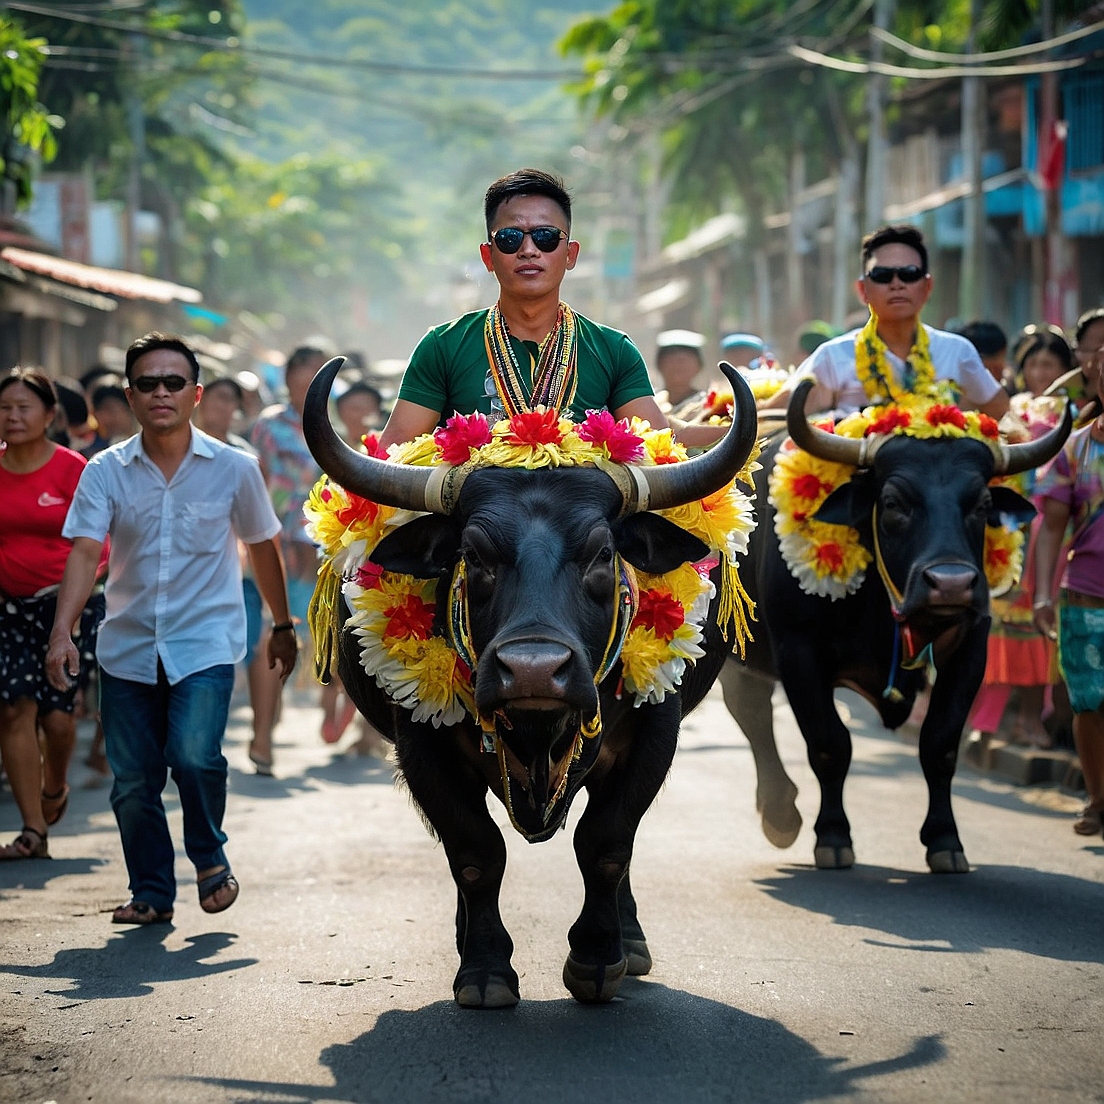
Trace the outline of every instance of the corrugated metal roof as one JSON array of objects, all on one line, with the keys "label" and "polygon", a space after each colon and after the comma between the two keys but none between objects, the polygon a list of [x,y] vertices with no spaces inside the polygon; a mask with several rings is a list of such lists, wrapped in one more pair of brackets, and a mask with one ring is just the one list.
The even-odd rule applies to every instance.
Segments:
[{"label": "corrugated metal roof", "polygon": [[14,247],[0,249],[0,258],[22,270],[51,278],[59,282],[123,298],[167,303],[175,300],[192,303],[201,302],[202,294],[196,289],[126,271],[100,268],[41,253]]}]

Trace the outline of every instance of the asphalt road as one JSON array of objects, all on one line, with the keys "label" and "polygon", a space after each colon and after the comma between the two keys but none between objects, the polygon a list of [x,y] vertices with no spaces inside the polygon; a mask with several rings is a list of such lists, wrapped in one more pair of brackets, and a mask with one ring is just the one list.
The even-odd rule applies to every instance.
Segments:
[{"label": "asphalt road", "polygon": [[[127,897],[125,872],[106,789],[75,789],[71,810],[50,839],[53,861],[0,866],[0,1101],[104,1101],[658,1102],[755,1101],[1104,1101],[1104,840],[1082,841],[1069,829],[1074,801],[1051,790],[1016,790],[963,769],[956,783],[956,813],[973,872],[965,876],[930,876],[917,835],[927,800],[914,748],[868,724],[855,704],[856,755],[846,793],[859,864],[850,872],[817,872],[811,864],[817,793],[789,710],[776,708],[785,761],[799,785],[806,825],[792,850],[776,852],[758,831],[750,751],[715,694],[687,723],[669,783],[642,825],[633,866],[634,887],[656,967],[647,979],[628,979],[613,1005],[583,1008],[560,983],[567,931],[582,898],[569,835],[532,847],[506,827],[511,859],[503,891],[503,915],[515,942],[523,1003],[505,1013],[460,1011],[452,1002],[454,893],[445,860],[385,764],[321,745],[316,710],[289,707],[278,736],[278,779],[253,777],[244,756],[245,713],[236,711],[230,734],[229,854],[244,889],[233,909],[216,917],[202,914],[182,852],[177,871],[182,888],[172,927],[112,928],[108,912]],[[9,794],[2,797],[0,823],[5,838],[20,824]],[[173,794],[168,802],[179,847],[179,811]]]}]

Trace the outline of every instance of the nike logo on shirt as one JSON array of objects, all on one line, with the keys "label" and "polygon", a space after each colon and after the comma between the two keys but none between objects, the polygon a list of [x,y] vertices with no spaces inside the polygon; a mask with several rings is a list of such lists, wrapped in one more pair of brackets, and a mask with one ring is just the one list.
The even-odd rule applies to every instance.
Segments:
[{"label": "nike logo on shirt", "polygon": [[44,491],[40,495],[38,499],[38,505],[43,508],[62,505],[65,505],[65,499],[53,496]]}]

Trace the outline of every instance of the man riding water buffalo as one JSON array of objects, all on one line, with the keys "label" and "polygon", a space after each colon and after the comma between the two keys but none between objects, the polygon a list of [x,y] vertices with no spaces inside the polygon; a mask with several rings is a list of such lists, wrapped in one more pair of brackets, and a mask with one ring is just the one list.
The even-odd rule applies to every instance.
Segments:
[{"label": "man riding water buffalo", "polygon": [[[765,448],[756,482],[759,524],[750,544],[747,585],[760,619],[744,665],[730,662],[722,678],[727,704],[752,743],[759,775],[759,802],[766,834],[778,846],[790,846],[802,822],[793,802],[797,791],[783,769],[774,743],[770,699],[774,680],[782,680],[822,792],[814,856],[820,868],[847,868],[855,861],[842,793],[851,758],[850,734],[835,710],[833,688],[850,686],[875,704],[886,727],[897,728],[908,716],[925,671],[933,684],[931,703],[920,733],[920,759],[929,790],[929,811],[919,834],[934,872],[966,872],[969,868],[951,810],[950,791],[960,736],[984,672],[989,621],[989,593],[1013,584],[1022,554],[1019,528],[1035,514],[1030,504],[1009,488],[990,482],[1036,467],[1054,456],[1070,431],[1070,418],[1036,442],[1002,444],[996,420],[1009,402],[966,341],[922,325],[918,316],[932,288],[920,232],[908,227],[885,227],[864,239],[858,293],[872,311],[867,326],[819,346],[791,390],[770,404],[786,403],[790,442],[777,437]],[[809,422],[808,411],[830,409],[842,420]],[[960,409],[955,403],[958,390],[979,410]]]},{"label": "man riding water buffalo", "polygon": [[328,555],[311,615],[332,629],[337,669],[359,709],[395,744],[399,768],[418,807],[444,847],[458,892],[456,1001],[466,1008],[508,1007],[520,999],[511,942],[497,908],[507,848],[485,802],[488,788],[504,803],[514,827],[533,843],[548,839],[564,825],[571,801],[584,785],[590,796],[574,837],[584,887],[584,906],[571,929],[563,982],[580,1002],[609,1001],[626,973],[645,974],[652,963],[630,888],[629,869],[637,825],[663,783],[673,757],[681,717],[701,700],[734,644],[747,638],[734,555],[745,547],[751,508],[732,481],[747,469],[756,434],[753,396],[743,379],[726,366],[735,394],[735,416],[727,433],[705,426],[689,432],[697,444],[723,437],[708,454],[689,461],[655,404],[641,357],[626,337],[576,315],[559,298],[559,283],[579,251],[569,239],[570,200],[556,179],[528,170],[492,184],[486,201],[488,241],[480,251],[502,288],[497,305],[431,331],[417,349],[382,441],[393,446],[389,461],[353,451],[332,430],[325,406],[340,360],[325,366],[309,390],[303,416],[306,440],[332,483],[319,486],[307,511]]}]

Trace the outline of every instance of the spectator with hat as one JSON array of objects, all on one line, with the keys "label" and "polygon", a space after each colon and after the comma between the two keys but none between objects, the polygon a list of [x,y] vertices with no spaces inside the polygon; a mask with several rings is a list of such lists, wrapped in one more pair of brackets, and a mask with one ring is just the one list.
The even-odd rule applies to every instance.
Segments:
[{"label": "spectator with hat", "polygon": [[656,368],[662,378],[665,390],[655,396],[665,413],[679,418],[686,409],[702,401],[704,393],[697,385],[697,379],[703,368],[702,350],[705,343],[704,335],[691,330],[671,329],[659,333],[657,337]]}]

